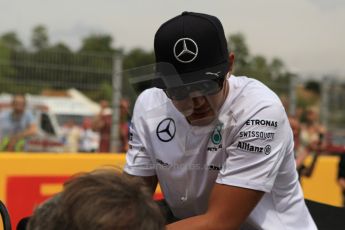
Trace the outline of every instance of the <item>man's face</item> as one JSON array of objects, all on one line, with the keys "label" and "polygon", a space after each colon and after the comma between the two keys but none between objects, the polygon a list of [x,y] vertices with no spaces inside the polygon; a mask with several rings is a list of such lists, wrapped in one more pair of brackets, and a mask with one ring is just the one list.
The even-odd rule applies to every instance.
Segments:
[{"label": "man's face", "polygon": [[201,95],[196,92],[191,92],[187,98],[180,100],[176,100],[172,99],[174,106],[184,115],[191,125],[196,126],[204,126],[209,124],[218,116],[218,111],[224,102],[226,98],[228,90],[228,83],[225,79],[222,89],[218,92],[214,94],[208,95]]},{"label": "man's face", "polygon": [[18,115],[22,114],[24,112],[26,104],[25,99],[23,96],[18,95],[14,97],[12,103],[13,108],[13,112]]},{"label": "man's face", "polygon": [[106,100],[101,100],[99,104],[100,104],[100,106],[102,109],[110,107],[109,106],[109,102]]}]

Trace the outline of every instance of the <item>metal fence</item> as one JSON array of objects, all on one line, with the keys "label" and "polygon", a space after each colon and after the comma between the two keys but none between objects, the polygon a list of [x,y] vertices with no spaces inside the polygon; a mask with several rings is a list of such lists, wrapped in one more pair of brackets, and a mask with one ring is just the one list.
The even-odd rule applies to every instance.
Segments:
[{"label": "metal fence", "polygon": [[[122,72],[122,56],[105,54],[91,53],[56,52],[48,51],[43,51],[32,53],[22,51],[20,52],[12,52],[7,59],[0,59],[0,94],[13,94],[17,93],[38,95],[43,94],[63,95],[66,90],[73,88],[78,90],[91,99],[98,101],[102,99],[106,99],[112,102],[113,112],[113,125],[112,130],[118,130],[119,120],[119,107],[121,95],[122,84],[121,77],[118,73]],[[112,131],[112,150],[116,151],[119,141],[118,132]]]},{"label": "metal fence", "polygon": [[9,60],[0,60],[0,89],[2,92],[15,93],[30,93],[37,94],[46,89],[54,89],[61,90],[71,88],[75,88],[95,99],[107,96],[112,89],[112,77],[115,70],[113,64],[114,60],[114,56],[110,55],[92,54],[76,54],[69,52],[42,52],[37,53],[13,52]]},{"label": "metal fence", "polygon": [[321,103],[320,107],[321,111],[321,120],[322,122],[332,134],[333,138],[333,142],[340,145],[345,145],[345,80],[338,77],[332,76],[325,76],[321,82]]},{"label": "metal fence", "polygon": [[[72,88],[76,88],[90,98],[96,101],[105,98],[112,102],[113,114],[113,141],[112,146],[118,145],[117,140],[117,134],[119,119],[119,102],[121,97],[129,98],[133,105],[135,98],[133,91],[126,78],[122,79],[122,57],[118,55],[114,55],[93,53],[83,53],[61,52],[41,51],[36,53],[22,52],[13,52],[8,60],[0,59],[0,93],[22,93],[39,94],[47,90],[64,90]],[[323,124],[330,130],[337,132],[342,132],[345,128],[345,82],[333,77],[327,77],[321,81],[320,113]],[[266,82],[267,85],[280,96],[284,96],[289,98],[289,113],[294,114],[298,105],[297,88],[304,84],[298,77],[294,76],[287,82],[282,83],[278,81]]]}]

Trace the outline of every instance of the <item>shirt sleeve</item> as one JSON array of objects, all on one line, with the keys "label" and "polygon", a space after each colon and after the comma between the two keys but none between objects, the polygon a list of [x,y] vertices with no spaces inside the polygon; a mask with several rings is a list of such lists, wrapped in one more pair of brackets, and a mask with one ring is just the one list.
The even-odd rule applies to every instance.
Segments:
[{"label": "shirt sleeve", "polygon": [[37,125],[35,124],[37,123],[35,117],[31,111],[27,110],[25,114],[25,122],[26,126],[29,126],[33,124]]},{"label": "shirt sleeve", "polygon": [[155,175],[155,164],[152,163],[152,159],[148,152],[148,141],[145,137],[145,122],[144,124],[145,119],[144,114],[145,116],[145,111],[140,96],[135,105],[132,119],[131,124],[129,130],[129,148],[126,155],[126,163],[124,169],[125,172],[131,175],[140,176],[151,176]]},{"label": "shirt sleeve", "polygon": [[293,145],[292,132],[284,109],[280,106],[276,105],[272,105],[260,110],[248,119],[241,123],[241,127],[238,128],[230,145],[226,147],[227,158],[223,166],[218,175],[216,182],[220,184],[224,184],[252,189],[266,192],[270,192],[272,188],[280,166],[286,154],[293,154]]}]

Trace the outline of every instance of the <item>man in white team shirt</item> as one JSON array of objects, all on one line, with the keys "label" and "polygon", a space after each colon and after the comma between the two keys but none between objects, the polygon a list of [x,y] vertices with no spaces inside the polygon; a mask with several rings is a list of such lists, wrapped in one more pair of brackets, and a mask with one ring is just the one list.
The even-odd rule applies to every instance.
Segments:
[{"label": "man in white team shirt", "polygon": [[[144,178],[153,192],[159,182],[167,204],[178,221],[168,225],[167,229],[245,229],[317,229],[305,204],[295,167],[292,132],[284,109],[278,97],[269,89],[258,81],[244,77],[231,76],[234,60],[234,54],[228,52],[227,43],[221,23],[216,17],[204,14],[185,12],[165,23],[157,31],[154,42],[158,79],[151,80],[154,88],[147,89],[138,97],[135,105],[130,133],[129,149],[124,170],[126,174]],[[170,65],[176,72],[168,70]]]}]

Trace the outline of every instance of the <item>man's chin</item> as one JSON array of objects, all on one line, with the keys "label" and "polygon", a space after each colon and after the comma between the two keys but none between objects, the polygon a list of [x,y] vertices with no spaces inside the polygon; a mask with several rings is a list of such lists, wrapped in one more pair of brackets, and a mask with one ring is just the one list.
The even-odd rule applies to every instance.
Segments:
[{"label": "man's chin", "polygon": [[187,117],[187,119],[192,126],[204,126],[208,125],[214,121],[215,117],[216,116],[212,115],[201,117],[196,117],[192,115],[192,116]]}]

